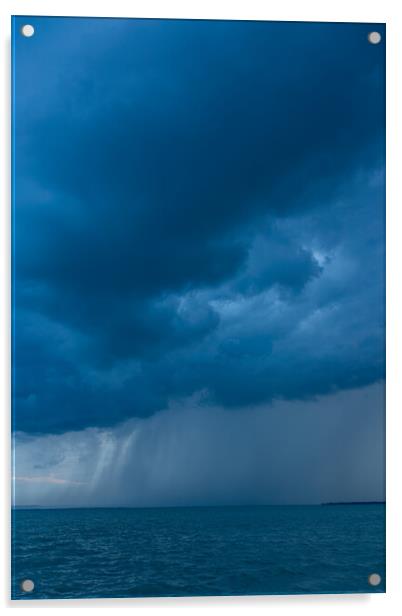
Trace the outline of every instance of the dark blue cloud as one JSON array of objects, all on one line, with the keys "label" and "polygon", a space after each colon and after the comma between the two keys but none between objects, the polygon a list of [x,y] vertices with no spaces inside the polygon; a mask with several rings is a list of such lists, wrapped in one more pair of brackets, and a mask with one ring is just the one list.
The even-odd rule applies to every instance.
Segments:
[{"label": "dark blue cloud", "polygon": [[368,45],[366,24],[324,24],[31,18],[37,30],[32,40],[16,36],[15,63],[16,70],[15,333],[15,428],[43,432],[112,424],[132,416],[146,416],[164,407],[169,400],[203,391],[203,400],[229,407],[246,406],[279,398],[299,399],[376,382],[384,377],[383,278],[384,46]]}]

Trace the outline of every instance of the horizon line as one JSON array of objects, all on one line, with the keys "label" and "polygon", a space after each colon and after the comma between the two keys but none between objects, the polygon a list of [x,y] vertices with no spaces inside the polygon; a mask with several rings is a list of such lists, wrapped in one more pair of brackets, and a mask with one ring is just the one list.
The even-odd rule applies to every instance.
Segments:
[{"label": "horizon line", "polygon": [[10,509],[58,509],[62,510],[67,509],[149,509],[202,508],[219,508],[276,507],[293,507],[318,506],[316,507],[327,506],[356,505],[371,505],[378,504],[385,505],[387,500],[372,500],[368,501],[343,501],[312,503],[286,503],[256,504],[216,505],[152,505],[83,505],[79,506],[73,505],[65,505],[61,506],[55,505],[36,505],[32,504],[16,505],[12,505]]}]

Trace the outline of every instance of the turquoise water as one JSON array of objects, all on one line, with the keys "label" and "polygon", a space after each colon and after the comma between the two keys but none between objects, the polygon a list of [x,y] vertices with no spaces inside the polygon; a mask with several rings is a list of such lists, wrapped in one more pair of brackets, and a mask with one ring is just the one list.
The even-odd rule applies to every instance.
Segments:
[{"label": "turquoise water", "polygon": [[[366,505],[247,507],[120,509],[18,509],[13,512],[13,577],[12,597],[16,599],[223,595],[319,593],[385,592],[385,506],[380,504]],[[21,580],[31,578],[36,585],[33,593],[23,593],[20,588]],[[382,576],[382,583],[376,587],[369,586],[368,577],[374,571]]]}]

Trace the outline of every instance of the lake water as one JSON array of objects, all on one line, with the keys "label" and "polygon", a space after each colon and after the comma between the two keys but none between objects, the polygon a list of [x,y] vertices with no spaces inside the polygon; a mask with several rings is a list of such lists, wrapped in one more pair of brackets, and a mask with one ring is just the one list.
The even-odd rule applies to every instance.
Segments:
[{"label": "lake water", "polygon": [[[13,554],[12,597],[17,599],[223,595],[314,593],[350,593],[385,592],[385,506],[380,504],[355,505],[249,507],[162,508],[126,509],[18,509],[13,511]],[[32,593],[24,593],[19,586],[25,578],[34,580],[35,588]],[[369,586],[368,577],[371,573],[379,573],[383,581],[376,587]]]}]

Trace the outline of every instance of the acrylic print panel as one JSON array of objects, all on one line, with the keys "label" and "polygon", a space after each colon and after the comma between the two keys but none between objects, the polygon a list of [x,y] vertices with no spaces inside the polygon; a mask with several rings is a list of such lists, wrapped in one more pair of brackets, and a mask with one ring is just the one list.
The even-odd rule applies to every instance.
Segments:
[{"label": "acrylic print panel", "polygon": [[384,85],[385,27],[380,24],[293,23],[126,19],[15,17],[13,23],[13,439],[12,596],[16,599],[313,593],[385,592],[384,393]]}]

